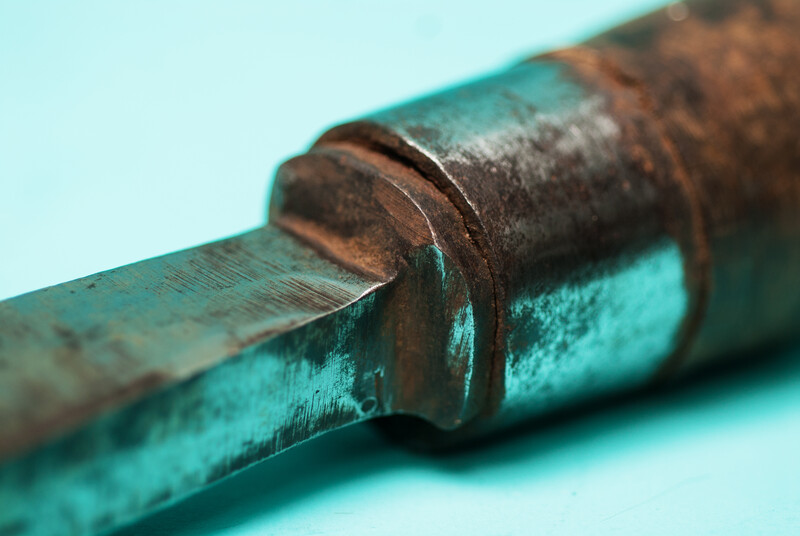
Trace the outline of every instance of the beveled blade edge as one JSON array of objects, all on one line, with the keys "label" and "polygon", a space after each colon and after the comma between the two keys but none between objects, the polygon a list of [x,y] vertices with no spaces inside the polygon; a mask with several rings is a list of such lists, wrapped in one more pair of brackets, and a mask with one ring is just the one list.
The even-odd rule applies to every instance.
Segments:
[{"label": "beveled blade edge", "polygon": [[[270,226],[233,238],[146,261],[15,298],[0,305],[0,360],[0,415],[6,448],[26,449],[0,465],[0,534],[89,534],[118,526],[252,463],[323,432],[381,414],[379,400],[382,360],[391,353],[372,332],[384,282],[371,280],[341,268],[283,232]],[[56,426],[61,417],[69,421],[66,426]]]}]

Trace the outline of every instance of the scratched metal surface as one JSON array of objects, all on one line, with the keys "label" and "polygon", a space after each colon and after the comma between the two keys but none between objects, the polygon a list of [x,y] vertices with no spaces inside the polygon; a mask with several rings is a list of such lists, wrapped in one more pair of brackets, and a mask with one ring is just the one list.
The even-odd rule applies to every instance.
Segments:
[{"label": "scratched metal surface", "polygon": [[[372,372],[389,351],[382,346],[375,302],[380,300],[381,282],[357,276],[325,260],[279,230],[268,227],[223,241],[109,271],[4,302],[0,310],[3,327],[24,335],[4,339],[4,352],[19,358],[1,363],[15,380],[1,384],[5,448],[12,455],[0,474],[0,530],[8,534],[90,533],[132,518],[145,505],[168,501],[310,436],[376,414]],[[19,456],[32,443],[57,437],[57,441]],[[42,307],[52,313],[44,322],[33,322]],[[91,420],[74,433],[70,428],[77,419]],[[297,387],[290,392],[280,389],[281,384]],[[130,494],[114,494],[115,489],[130,490]],[[57,351],[41,352],[50,343]],[[103,336],[111,328],[115,336]]]},{"label": "scratched metal surface", "polygon": [[[325,49],[324,61],[254,78],[252,45],[277,48],[293,25],[274,22],[293,13],[260,13],[254,8],[225,17],[204,14],[186,24],[178,3],[172,7],[163,26],[147,26],[152,12],[128,13],[101,11],[88,38],[80,29],[87,12],[50,12],[44,22],[27,18],[6,32],[3,51],[21,77],[3,91],[3,111],[15,120],[3,126],[4,175],[22,178],[4,182],[3,242],[12,252],[0,280],[9,295],[213,238],[260,223],[266,168],[311,140],[308,134],[330,123],[488,68],[537,44],[537,24],[548,39],[577,35],[596,23],[590,3],[567,3],[562,13],[536,13],[522,23],[497,24],[479,40],[457,41],[463,48],[415,55],[459,33],[456,14],[398,15],[391,26],[414,28],[411,50],[391,55],[397,34],[387,33],[383,47],[330,47],[343,32],[335,29],[337,19],[346,26],[361,7],[328,16],[293,43],[296,49]],[[243,482],[255,499],[246,501],[233,483],[173,516],[155,518],[138,533],[181,531],[185,533],[354,532],[412,526],[432,532],[488,529],[517,534],[537,523],[551,531],[585,525],[631,530],[647,526],[727,528],[787,527],[795,519],[797,491],[785,476],[798,473],[789,445],[796,444],[796,368],[789,365],[709,390],[664,401],[660,419],[642,428],[626,425],[652,413],[635,406],[551,431],[544,439],[525,438],[447,465],[404,455],[358,431],[306,449],[290,461],[275,460]],[[362,68],[332,74],[329,67],[339,56],[353,66],[360,51],[365,61],[374,58],[368,79],[387,79],[385,87],[352,87],[365,85]],[[321,70],[339,81],[340,95],[309,102],[316,92],[297,93],[300,86],[312,87]],[[252,120],[247,118],[279,80],[299,80],[290,93],[276,95],[281,104]],[[206,77],[207,61],[234,59],[228,76]],[[604,6],[599,16],[625,18],[633,7],[623,2]],[[202,30],[220,28],[238,36],[224,46]],[[692,503],[715,493],[727,498],[702,512]],[[153,40],[141,45],[135,31],[115,33],[120,27],[147,29]],[[753,394],[732,407],[725,403],[742,386]],[[695,412],[675,412],[697,399],[708,402]],[[543,6],[508,5],[492,9],[532,10]],[[189,43],[170,33],[171,26],[184,29]],[[42,82],[58,75],[62,84],[57,90]],[[106,37],[110,46],[95,51],[95,38]],[[415,75],[394,78],[402,64]],[[576,13],[585,18],[571,26],[563,22]],[[167,54],[156,53],[158,42],[172,45]],[[562,33],[549,33],[555,21],[563,21]],[[230,186],[241,176],[243,195]],[[451,65],[453,57],[466,58],[470,64]],[[262,483],[268,480],[278,488],[266,493]],[[630,443],[638,443],[644,452],[638,455]],[[507,457],[521,463],[505,466]],[[109,186],[108,176],[121,177]],[[186,140],[189,150],[174,141]]]},{"label": "scratched metal surface", "polygon": [[[685,198],[668,178],[672,167],[660,154],[650,126],[638,112],[622,114],[613,109],[606,94],[589,92],[571,79],[567,65],[543,61],[526,63],[333,129],[321,137],[321,145],[338,140],[367,140],[392,149],[397,138],[402,155],[418,163],[466,214],[492,269],[500,311],[495,370],[502,371],[502,386],[493,385],[502,423],[506,424],[558,409],[586,398],[649,382],[680,345],[685,320],[694,313],[684,272],[692,247],[667,231],[691,221]],[[636,132],[636,146],[625,144],[630,131]]]},{"label": "scratched metal surface", "polygon": [[553,410],[577,399],[673,376],[677,369],[729,360],[764,343],[797,339],[800,297],[796,292],[800,237],[797,127],[800,92],[790,68],[800,56],[800,40],[795,37],[800,15],[796,2],[782,0],[702,1],[682,4],[683,14],[664,8],[575,47],[539,56],[507,70],[372,114],[324,133],[317,146],[346,141],[376,146],[416,167],[448,196],[461,212],[492,273],[498,324],[490,399],[499,406],[498,423]]},{"label": "scratched metal surface", "polygon": [[526,535],[532,533],[622,535],[718,534],[722,535],[795,534],[800,520],[800,459],[796,454],[800,433],[800,352],[793,350],[762,366],[745,368],[657,396],[598,408],[577,418],[544,426],[508,440],[445,457],[419,456],[390,446],[367,427],[348,429],[307,444],[246,472],[116,536],[256,536],[262,534],[386,534],[402,536],[411,533],[437,535],[493,534]]},{"label": "scratched metal surface", "polygon": [[15,359],[0,362],[7,372],[0,383],[0,418],[6,427],[0,450],[4,454],[24,449],[29,444],[58,433],[106,405],[112,407],[179,378],[190,378],[262,341],[342,309],[379,288],[382,282],[357,276],[325,260],[278,229],[264,228],[216,243],[111,270],[48,289],[44,294],[25,294],[0,306],[0,319],[9,335],[2,350]]}]

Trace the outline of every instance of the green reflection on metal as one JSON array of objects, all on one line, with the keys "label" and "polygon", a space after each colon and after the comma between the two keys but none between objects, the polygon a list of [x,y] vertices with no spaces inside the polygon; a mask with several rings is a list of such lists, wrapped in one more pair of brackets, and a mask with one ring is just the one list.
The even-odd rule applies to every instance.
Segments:
[{"label": "green reflection on metal", "polygon": [[684,285],[683,259],[678,245],[665,238],[645,249],[617,256],[588,272],[590,279],[577,272],[567,280],[512,299],[508,312],[508,320],[511,327],[507,345],[508,359],[505,376],[506,396],[501,411],[511,418],[540,414],[595,395],[647,382],[676,346],[680,329],[688,308],[688,294]]},{"label": "green reflection on metal", "polygon": [[376,294],[369,295],[349,307],[248,350],[221,365],[131,407],[106,416],[83,430],[4,467],[0,474],[0,534],[13,534],[16,526],[25,534],[83,534],[110,523],[107,515],[124,521],[137,513],[143,501],[163,502],[192,490],[273,453],[325,431],[366,418],[378,407],[362,409],[363,398],[373,394],[359,363],[372,367],[356,356],[385,354],[369,328],[376,323]]},{"label": "green reflection on metal", "polygon": [[[463,366],[466,370],[464,374],[464,384],[468,385],[472,382],[473,365],[477,331],[472,303],[469,298],[469,291],[461,273],[454,266],[451,260],[447,258],[441,250],[436,247],[426,247],[418,257],[414,267],[421,273],[425,270],[425,262],[430,259],[436,269],[424,272],[429,273],[434,284],[428,292],[439,292],[441,302],[453,306],[442,311],[447,332],[447,342],[445,356],[449,365],[455,370]],[[457,299],[460,294],[464,295],[467,299]],[[457,307],[453,304],[460,301],[462,305]]]}]

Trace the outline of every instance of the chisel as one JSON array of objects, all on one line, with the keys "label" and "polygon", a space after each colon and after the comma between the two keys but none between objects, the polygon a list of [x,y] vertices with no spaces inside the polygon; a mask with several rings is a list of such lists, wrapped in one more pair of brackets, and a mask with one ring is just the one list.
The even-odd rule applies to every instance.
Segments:
[{"label": "chisel", "polygon": [[409,443],[456,444],[611,394],[649,387],[772,344],[791,343],[800,333],[800,4],[795,0],[700,0],[674,4],[573,47],[541,55],[489,76],[332,128],[309,149],[278,168],[266,226],[234,237],[32,292],[0,303],[0,535],[88,535],[115,529],[258,461],[332,429],[383,416],[388,432]]}]

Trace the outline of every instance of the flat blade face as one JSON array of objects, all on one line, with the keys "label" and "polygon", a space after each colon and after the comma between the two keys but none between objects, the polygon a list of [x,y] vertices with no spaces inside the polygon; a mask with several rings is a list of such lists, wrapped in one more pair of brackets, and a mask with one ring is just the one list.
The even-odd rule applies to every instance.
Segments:
[{"label": "flat blade face", "polygon": [[375,305],[384,283],[349,272],[278,229],[269,226],[240,236],[146,261],[14,298],[0,304],[0,451],[0,534],[37,534],[94,532],[126,522],[156,504],[160,505],[245,466],[324,431],[380,414],[381,360],[391,353],[373,333]]},{"label": "flat blade face", "polygon": [[491,277],[458,212],[446,195],[411,168],[364,148],[346,145],[320,148],[289,162],[279,170],[270,210],[272,225],[240,236],[113,270],[15,298],[0,305],[0,425],[7,432],[0,443],[0,533],[85,535],[113,529],[268,456],[331,429],[378,416],[401,414],[417,416],[442,429],[453,429],[475,416],[485,401],[495,329]]}]

